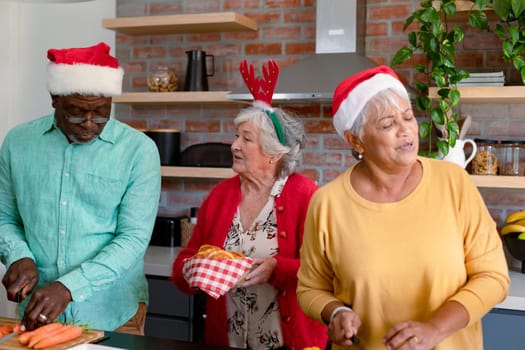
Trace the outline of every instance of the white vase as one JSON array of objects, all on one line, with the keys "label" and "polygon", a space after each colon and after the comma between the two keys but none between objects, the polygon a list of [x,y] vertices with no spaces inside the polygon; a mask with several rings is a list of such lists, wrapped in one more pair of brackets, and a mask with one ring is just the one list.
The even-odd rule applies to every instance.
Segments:
[{"label": "white vase", "polygon": [[[464,168],[467,166],[474,157],[477,151],[477,146],[475,142],[471,139],[466,139],[462,140],[458,139],[454,147],[449,149],[449,152],[444,158],[440,152],[439,158],[448,161],[455,163]],[[466,144],[471,144],[472,148],[472,152],[468,158],[466,158],[464,148]]]}]

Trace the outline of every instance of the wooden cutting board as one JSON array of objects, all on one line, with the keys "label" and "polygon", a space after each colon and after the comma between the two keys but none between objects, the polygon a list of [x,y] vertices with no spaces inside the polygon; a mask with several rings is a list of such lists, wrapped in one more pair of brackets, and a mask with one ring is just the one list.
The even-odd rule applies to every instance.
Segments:
[{"label": "wooden cutting board", "polygon": [[[84,330],[81,336],[73,340],[47,349],[52,350],[60,350],[67,349],[76,345],[86,343],[90,343],[95,341],[104,337],[104,331],[98,330],[88,329],[90,330]],[[0,350],[14,350],[31,349],[28,347],[24,346],[19,343],[16,336],[1,344],[0,345]],[[13,325],[17,323],[17,320],[12,318],[6,318],[0,317],[0,325]]]}]

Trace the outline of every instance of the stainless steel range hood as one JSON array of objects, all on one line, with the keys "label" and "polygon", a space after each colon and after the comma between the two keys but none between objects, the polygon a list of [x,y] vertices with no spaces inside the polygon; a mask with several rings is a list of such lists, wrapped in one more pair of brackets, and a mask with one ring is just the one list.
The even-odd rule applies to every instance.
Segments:
[{"label": "stainless steel range hood", "polygon": [[[331,101],[335,87],[346,77],[364,69],[376,66],[374,62],[364,56],[364,39],[366,12],[365,1],[357,0],[317,0],[316,19],[316,54],[305,58],[298,62],[280,69],[280,73],[272,101]],[[252,96],[244,86],[243,88],[229,94],[227,98],[235,100],[253,100]]]}]

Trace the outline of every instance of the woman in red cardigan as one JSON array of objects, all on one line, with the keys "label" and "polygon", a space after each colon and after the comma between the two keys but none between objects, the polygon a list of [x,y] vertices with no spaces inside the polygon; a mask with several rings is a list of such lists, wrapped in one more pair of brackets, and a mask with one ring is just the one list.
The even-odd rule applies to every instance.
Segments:
[{"label": "woman in red cardigan", "polygon": [[190,288],[182,273],[185,260],[195,254],[201,245],[210,244],[222,247],[227,250],[238,251],[254,259],[255,268],[247,275],[245,281],[217,300],[206,296],[205,342],[209,344],[260,350],[273,349],[300,349],[316,346],[324,350],[327,339],[327,331],[324,325],[307,317],[298,306],[296,294],[299,251],[302,241],[304,220],[310,198],[318,186],[310,179],[294,172],[303,145],[304,130],[300,120],[289,116],[282,109],[273,109],[267,104],[256,102],[253,107],[245,109],[235,119],[237,135],[231,147],[233,155],[233,169],[238,175],[219,184],[212,190],[200,207],[197,223],[187,247],[181,250],[173,265],[173,280],[180,290],[189,294],[198,293],[195,289]]}]

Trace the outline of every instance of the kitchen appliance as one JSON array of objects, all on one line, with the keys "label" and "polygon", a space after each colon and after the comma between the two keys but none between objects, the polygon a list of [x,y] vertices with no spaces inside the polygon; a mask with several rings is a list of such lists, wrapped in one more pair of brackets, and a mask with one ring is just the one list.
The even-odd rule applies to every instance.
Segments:
[{"label": "kitchen appliance", "polygon": [[180,152],[180,131],[175,129],[148,129],[143,131],[147,135],[154,141],[158,148],[160,157],[161,165],[169,166],[173,166],[178,165],[179,158]]},{"label": "kitchen appliance", "polygon": [[210,167],[223,167],[230,168],[233,164],[233,156],[231,152],[231,144],[211,142],[207,143],[197,144],[188,147],[183,151],[181,152],[179,165],[183,166]]},{"label": "kitchen appliance", "polygon": [[[214,75],[214,56],[206,53],[205,51],[199,50],[191,50],[186,52],[188,58],[185,82],[185,91],[209,91],[208,82],[208,77]],[[209,57],[211,60],[211,72],[208,72],[207,63]]]},{"label": "kitchen appliance", "polygon": [[188,218],[187,216],[171,217],[157,216],[149,245],[158,246],[177,247],[181,246],[181,219]]},{"label": "kitchen appliance", "polygon": [[[273,101],[304,100],[331,101],[334,89],[345,78],[362,70],[378,66],[364,55],[365,51],[365,40],[366,2],[359,0],[316,0],[316,54],[308,56],[302,60],[285,67],[281,67],[279,76],[273,96]],[[229,94],[228,98],[234,100],[253,100],[252,94],[244,87]]]}]

